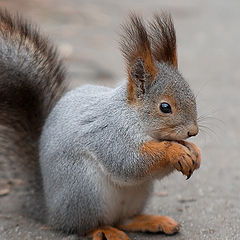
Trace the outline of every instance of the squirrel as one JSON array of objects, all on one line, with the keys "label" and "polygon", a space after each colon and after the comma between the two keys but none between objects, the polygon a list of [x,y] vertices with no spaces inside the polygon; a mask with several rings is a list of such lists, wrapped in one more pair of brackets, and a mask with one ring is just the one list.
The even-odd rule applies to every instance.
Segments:
[{"label": "squirrel", "polygon": [[126,65],[127,78],[118,88],[88,85],[68,91],[64,68],[55,49],[47,39],[41,36],[36,28],[18,16],[14,16],[5,11],[0,11],[0,120],[1,158],[8,159],[15,158],[29,166],[31,162],[40,176],[47,221],[50,226],[65,232],[76,232],[80,235],[86,235],[94,240],[107,239],[129,239],[124,231],[159,232],[174,234],[180,230],[180,225],[171,217],[141,214],[151,193],[154,180],[163,178],[176,170],[181,172],[189,178],[195,170],[199,168],[201,160],[200,149],[194,144],[185,140],[198,134],[197,111],[195,97],[189,85],[178,71],[176,36],[171,16],[167,13],[157,14],[147,26],[141,17],[133,13],[129,15],[128,21],[123,25],[120,45]]}]

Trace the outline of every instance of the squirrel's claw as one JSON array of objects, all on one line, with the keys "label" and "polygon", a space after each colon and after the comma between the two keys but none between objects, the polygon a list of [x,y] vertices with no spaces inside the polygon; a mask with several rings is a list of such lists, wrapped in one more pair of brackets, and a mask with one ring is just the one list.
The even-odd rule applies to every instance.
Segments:
[{"label": "squirrel's claw", "polygon": [[192,175],[193,171],[191,170],[189,170],[189,173],[186,180],[188,180]]}]

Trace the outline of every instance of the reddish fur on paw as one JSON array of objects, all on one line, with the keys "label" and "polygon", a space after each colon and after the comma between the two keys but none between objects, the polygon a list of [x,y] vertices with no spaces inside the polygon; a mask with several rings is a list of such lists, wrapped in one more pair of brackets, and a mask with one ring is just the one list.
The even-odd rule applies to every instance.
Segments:
[{"label": "reddish fur on paw", "polygon": [[166,234],[172,234],[176,233],[180,230],[180,226],[176,221],[169,217],[165,216],[163,216],[139,215],[131,220],[127,223],[120,226],[118,227],[120,228],[127,231],[132,231],[151,232],[163,232]]},{"label": "reddish fur on paw", "polygon": [[105,226],[97,228],[91,232],[88,236],[89,237],[93,239],[91,240],[106,240],[104,239],[111,240],[130,240],[126,234],[124,232],[110,226]]},{"label": "reddish fur on paw", "polygon": [[143,143],[143,144],[140,149],[141,154],[146,157],[153,162],[149,166],[148,172],[157,171],[161,169],[166,167],[169,162],[169,161],[166,154],[166,150],[169,146],[170,142],[164,141],[160,142],[156,141],[150,141]]},{"label": "reddish fur on paw", "polygon": [[194,143],[186,141],[179,141],[179,143],[187,147],[189,150],[191,154],[191,155],[195,160],[195,169],[198,169],[200,167],[201,161],[201,154],[200,150]]},{"label": "reddish fur on paw", "polygon": [[[199,168],[201,161],[201,156],[200,151],[196,145],[192,143],[185,141],[178,141],[180,142],[174,144],[174,150],[173,150],[169,152],[170,154],[169,158],[171,163],[177,170],[182,172],[183,174],[187,176],[187,179],[191,177],[192,173],[198,168]],[[171,153],[175,151],[175,153]]]},{"label": "reddish fur on paw", "polygon": [[164,141],[160,142],[154,141],[150,141],[145,143],[141,147],[141,153],[149,158],[152,162],[148,170],[149,172],[156,171],[160,170],[166,167],[169,163],[176,169],[181,172],[189,178],[192,174],[195,169],[199,168],[201,161],[201,156],[200,151],[196,145],[192,143],[185,141],[180,141],[176,142],[172,141]]}]

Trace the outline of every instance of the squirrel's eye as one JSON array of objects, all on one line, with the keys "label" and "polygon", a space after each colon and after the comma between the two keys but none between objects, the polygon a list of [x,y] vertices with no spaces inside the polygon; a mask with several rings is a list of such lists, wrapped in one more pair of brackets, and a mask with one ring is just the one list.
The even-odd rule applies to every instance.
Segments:
[{"label": "squirrel's eye", "polygon": [[172,113],[172,111],[171,107],[168,103],[164,102],[163,101],[160,105],[160,110],[164,113]]}]

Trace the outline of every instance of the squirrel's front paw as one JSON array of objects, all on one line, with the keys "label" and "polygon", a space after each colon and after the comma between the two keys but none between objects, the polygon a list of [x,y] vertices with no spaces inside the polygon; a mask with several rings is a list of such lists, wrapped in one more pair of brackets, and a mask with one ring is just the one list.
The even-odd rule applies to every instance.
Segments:
[{"label": "squirrel's front paw", "polygon": [[188,180],[190,178],[194,170],[198,169],[200,166],[201,160],[201,156],[199,148],[194,144],[186,141],[180,141],[176,142],[171,142],[167,153],[169,157],[169,160],[174,167],[179,171],[180,171],[185,175],[186,175]]}]

